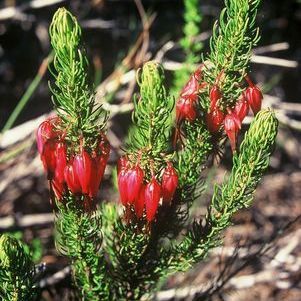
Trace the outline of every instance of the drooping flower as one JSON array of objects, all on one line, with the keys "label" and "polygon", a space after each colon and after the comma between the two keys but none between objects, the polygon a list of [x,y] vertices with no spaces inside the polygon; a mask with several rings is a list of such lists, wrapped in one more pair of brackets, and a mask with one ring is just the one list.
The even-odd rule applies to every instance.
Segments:
[{"label": "drooping flower", "polygon": [[120,200],[123,206],[126,206],[128,203],[128,199],[127,182],[128,172],[126,168],[121,168],[118,174],[118,187],[120,196]]},{"label": "drooping flower", "polygon": [[242,122],[248,113],[249,111],[249,105],[247,100],[243,92],[239,99],[235,105],[234,110],[234,112],[240,120]]},{"label": "drooping flower", "polygon": [[163,201],[167,203],[168,204],[170,204],[175,192],[178,185],[178,176],[176,171],[173,167],[170,162],[169,162],[164,170],[162,177],[162,185],[161,183],[162,189],[162,193]]},{"label": "drooping flower", "polygon": [[81,187],[81,185],[74,167],[74,162],[69,162],[69,163],[66,167],[64,173],[65,183],[66,181],[67,186],[72,193],[74,194],[78,194],[82,192]]},{"label": "drooping flower", "polygon": [[236,144],[238,133],[241,127],[241,122],[237,115],[233,112],[230,112],[230,113],[226,115],[224,122],[224,128],[227,135],[230,141],[232,152],[234,152],[236,148]]},{"label": "drooping flower", "polygon": [[209,94],[210,102],[210,111],[214,111],[217,107],[217,104],[218,100],[222,98],[222,95],[220,90],[218,86],[216,85],[214,85],[211,89]]},{"label": "drooping flower", "polygon": [[134,204],[135,213],[138,219],[142,217],[145,204],[145,189],[146,187],[143,183],[142,185],[139,193],[139,197],[136,200]]},{"label": "drooping flower", "polygon": [[216,107],[214,110],[207,113],[206,118],[207,125],[208,129],[211,133],[215,133],[218,132],[223,122],[225,117],[223,112],[218,108]]},{"label": "drooping flower", "polygon": [[187,120],[187,121],[191,122],[195,120],[197,116],[196,104],[194,100],[193,102],[189,97],[182,97],[177,101],[176,106],[176,117],[177,123],[179,123],[183,120]]},{"label": "drooping flower", "polygon": [[154,219],[159,203],[160,199],[162,196],[161,187],[160,185],[155,178],[156,177],[152,177],[151,181],[146,185],[145,190],[145,197],[146,217],[149,222],[150,222]]},{"label": "drooping flower", "polygon": [[45,170],[46,171],[48,180],[51,180],[53,177],[55,172],[56,166],[56,158],[55,154],[56,146],[56,141],[49,139],[43,146],[43,150],[41,155],[41,159]]},{"label": "drooping flower", "polygon": [[127,193],[128,201],[129,204],[133,204],[139,196],[140,191],[143,181],[144,173],[142,169],[137,165],[135,167],[131,168],[128,169],[126,175],[126,183],[127,187],[126,189]]},{"label": "drooping flower", "polygon": [[254,84],[248,76],[247,75],[246,79],[249,85],[249,86],[245,91],[245,95],[246,99],[250,106],[255,116],[259,111],[260,111],[262,103],[263,96],[261,90],[255,85]]},{"label": "drooping flower", "polygon": [[81,153],[76,155],[74,158],[73,167],[74,165],[74,170],[78,177],[81,187],[82,193],[85,194],[89,194],[90,188],[91,174],[92,176],[91,170],[92,172],[92,159],[90,155],[86,150],[82,149]]},{"label": "drooping flower", "polygon": [[67,155],[66,146],[64,142],[59,142],[56,144],[55,153],[56,161],[55,174],[55,178],[56,182],[62,183],[65,181],[64,176],[64,171],[67,164]]}]

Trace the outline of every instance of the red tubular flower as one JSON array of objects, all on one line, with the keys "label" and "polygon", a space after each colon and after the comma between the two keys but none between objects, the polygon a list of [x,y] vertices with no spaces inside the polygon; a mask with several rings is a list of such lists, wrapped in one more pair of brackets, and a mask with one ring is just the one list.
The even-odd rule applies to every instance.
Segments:
[{"label": "red tubular flower", "polygon": [[154,219],[159,203],[161,196],[162,196],[161,187],[160,185],[155,178],[156,177],[152,177],[151,181],[146,185],[145,190],[145,196],[146,216],[147,220],[150,222]]},{"label": "red tubular flower", "polygon": [[61,200],[65,191],[65,184],[56,180],[57,179],[53,179],[51,182],[51,186],[55,196],[58,200]]},{"label": "red tubular flower", "polygon": [[83,195],[84,194],[88,194],[90,189],[90,184],[92,172],[92,159],[88,152],[83,149],[80,154],[76,155],[74,158],[73,167],[74,165],[74,170],[78,177],[81,187]]},{"label": "red tubular flower", "polygon": [[242,122],[245,117],[248,113],[249,109],[249,105],[243,92],[239,99],[235,105],[234,110],[234,112],[240,120]]},{"label": "red tubular flower", "polygon": [[55,172],[56,166],[56,158],[55,154],[56,146],[56,142],[53,140],[48,140],[43,146],[43,150],[41,155],[41,159],[44,166],[44,168],[47,174],[47,177],[50,181],[53,177]]},{"label": "red tubular flower", "polygon": [[241,122],[237,115],[234,113],[232,112],[227,115],[226,116],[224,122],[224,128],[227,135],[230,141],[232,152],[234,152],[236,148],[236,144],[238,133],[241,127]]},{"label": "red tubular flower", "polygon": [[144,172],[138,165],[133,168],[127,170],[126,180],[128,201],[129,204],[133,204],[137,199],[139,197],[139,193],[143,182]]},{"label": "red tubular flower", "polygon": [[222,95],[217,85],[215,85],[211,88],[209,96],[210,98],[210,110],[213,111],[217,108],[217,104],[218,100],[222,97]]},{"label": "red tubular flower", "polygon": [[162,180],[162,193],[163,201],[167,203],[168,204],[170,204],[175,192],[178,185],[178,176],[175,169],[172,166],[170,162],[168,162],[167,166],[164,171],[163,173]]},{"label": "red tubular flower", "polygon": [[66,182],[68,187],[73,194],[77,194],[82,192],[80,183],[76,171],[75,173],[74,162],[72,162],[66,166],[64,173],[65,182]]},{"label": "red tubular flower", "polygon": [[218,132],[225,118],[224,114],[221,110],[216,107],[214,110],[207,113],[206,118],[207,125],[208,129],[211,133],[215,133]]},{"label": "red tubular flower", "polygon": [[260,111],[262,103],[263,96],[261,90],[255,85],[254,84],[248,76],[246,76],[246,79],[249,85],[249,86],[245,91],[245,95],[246,99],[250,106],[255,116],[259,111]]},{"label": "red tubular flower", "polygon": [[55,153],[56,161],[55,174],[55,178],[56,182],[62,183],[65,181],[64,176],[65,166],[66,168],[67,162],[67,156],[66,147],[64,143],[62,142],[60,142],[56,144]]},{"label": "red tubular flower", "polygon": [[136,200],[134,204],[134,207],[137,218],[141,218],[142,217],[145,204],[145,189],[146,187],[143,183],[140,190],[139,196]]},{"label": "red tubular flower", "polygon": [[40,156],[43,152],[43,148],[45,144],[48,140],[56,138],[58,135],[58,134],[55,130],[54,124],[59,122],[59,118],[57,117],[53,117],[55,118],[50,118],[41,123],[38,128],[36,134],[37,147],[40,154]]},{"label": "red tubular flower", "polygon": [[182,120],[186,120],[190,122],[194,121],[196,119],[197,115],[196,105],[195,101],[193,101],[188,97],[180,97],[176,104],[176,117],[177,123],[181,122]]},{"label": "red tubular flower", "polygon": [[128,172],[126,168],[122,168],[118,174],[118,185],[120,197],[120,202],[121,200],[122,205],[126,206],[128,203],[128,195],[127,186]]}]

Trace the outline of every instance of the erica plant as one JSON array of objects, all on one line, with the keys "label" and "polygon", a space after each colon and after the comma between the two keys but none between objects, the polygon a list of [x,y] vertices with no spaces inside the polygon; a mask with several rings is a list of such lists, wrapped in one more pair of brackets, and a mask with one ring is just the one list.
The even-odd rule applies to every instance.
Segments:
[{"label": "erica plant", "polygon": [[[252,48],[258,41],[258,30],[254,24],[260,0],[228,0],[218,21],[214,26],[210,46],[210,53],[201,58],[196,41],[187,39],[189,28],[194,28],[192,35],[198,34],[197,27],[201,19],[191,13],[196,1],[186,1],[186,24],[191,19],[190,27],[185,28],[182,44],[187,55],[186,73],[190,70],[175,98],[170,96],[165,85],[165,71],[159,63],[152,61],[145,63],[137,73],[138,92],[134,99],[133,125],[116,166],[119,200],[99,200],[98,193],[110,153],[110,144],[106,136],[107,113],[98,102],[88,79],[88,63],[81,41],[81,29],[74,16],[64,8],[59,9],[54,16],[50,28],[51,43],[54,50],[54,61],[50,70],[54,79],[50,86],[56,114],[42,123],[37,130],[37,145],[50,187],[50,195],[56,218],[56,231],[55,236],[57,251],[69,258],[78,300],[149,300],[158,287],[158,282],[176,271],[186,271],[207,255],[210,250],[221,243],[222,231],[231,224],[231,218],[238,210],[250,206],[254,191],[268,166],[276,136],[278,123],[274,113],[270,109],[261,110],[262,94],[249,75],[249,60]],[[214,185],[214,192],[206,215],[190,221],[190,208],[204,187],[203,170],[210,165],[212,157],[223,148],[228,140],[231,146],[233,159],[232,169],[221,185]],[[240,144],[238,139],[244,118],[249,114],[255,117]],[[176,74],[178,80],[173,91],[182,77]]]}]

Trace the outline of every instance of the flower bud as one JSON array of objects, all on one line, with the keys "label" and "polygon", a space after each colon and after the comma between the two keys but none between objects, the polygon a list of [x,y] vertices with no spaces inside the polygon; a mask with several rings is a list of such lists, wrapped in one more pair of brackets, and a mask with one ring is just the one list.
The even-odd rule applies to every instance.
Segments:
[{"label": "flower bud", "polygon": [[162,196],[161,187],[160,185],[155,178],[156,177],[152,177],[151,181],[146,185],[145,190],[145,198],[146,214],[147,220],[150,222],[154,219],[159,203],[161,196]]},{"label": "flower bud", "polygon": [[207,125],[208,129],[211,133],[215,133],[218,132],[223,122],[225,117],[223,112],[219,109],[216,107],[214,110],[207,113],[206,118]]},{"label": "flower bud", "polygon": [[227,135],[230,141],[232,152],[234,152],[236,148],[236,144],[238,133],[241,127],[241,122],[240,120],[235,113],[231,112],[232,113],[227,114],[224,121],[224,128]]},{"label": "flower bud", "polygon": [[77,194],[82,192],[80,183],[78,177],[77,173],[75,172],[74,163],[74,161],[66,166],[64,173],[65,182],[66,182],[68,187],[73,194]]},{"label": "flower bud", "polygon": [[162,178],[162,193],[163,201],[169,204],[171,201],[173,197],[175,192],[178,185],[178,176],[175,170],[172,166],[170,162],[169,162],[167,166],[164,170]]}]

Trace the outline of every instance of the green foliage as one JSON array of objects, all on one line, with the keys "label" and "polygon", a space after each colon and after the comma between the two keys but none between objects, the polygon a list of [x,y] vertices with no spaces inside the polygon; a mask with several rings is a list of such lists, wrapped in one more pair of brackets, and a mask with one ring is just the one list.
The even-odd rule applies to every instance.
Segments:
[{"label": "green foliage", "polygon": [[[106,113],[99,104],[96,104],[94,93],[88,79],[88,60],[81,46],[81,29],[75,17],[64,8],[60,8],[54,15],[49,31],[52,45],[54,52],[54,60],[53,65],[50,70],[55,79],[55,84],[51,89],[53,96],[53,102],[56,110],[64,122],[64,128],[68,128],[67,137],[72,141],[77,141],[79,136],[84,136],[88,143],[93,143],[93,139],[104,125],[106,117]],[[92,142],[88,140],[92,138]]]},{"label": "green foliage", "polygon": [[35,283],[36,277],[35,267],[27,250],[24,244],[12,236],[3,233],[0,237],[0,299],[8,301],[21,301],[36,300],[38,291]]},{"label": "green foliage", "polygon": [[[225,0],[225,6],[220,15],[219,22],[215,23],[212,37],[210,41],[210,53],[204,61],[206,67],[204,77],[206,82],[211,86],[216,82],[220,87],[224,96],[219,105],[224,110],[229,106],[234,105],[242,89],[238,87],[246,74],[249,64],[252,48],[256,45],[259,40],[259,36],[258,29],[255,25],[258,6],[262,0]],[[204,108],[208,108],[209,104],[209,98],[204,100]]]},{"label": "green foliage", "polygon": [[74,204],[74,199],[65,205],[58,205],[59,211],[55,224],[56,228],[56,247],[60,253],[70,258],[72,265],[74,281],[77,287],[80,300],[110,300],[109,286],[110,284],[110,278],[107,270],[103,252],[101,250],[102,239],[101,226],[101,217],[99,211],[89,213],[81,211]]},{"label": "green foliage", "polygon": [[230,225],[232,216],[240,209],[249,207],[252,201],[254,192],[269,164],[269,159],[274,147],[278,126],[278,122],[273,111],[267,110],[262,110],[257,114],[245,136],[240,148],[240,153],[233,156],[233,166],[229,178],[225,180],[222,186],[216,185],[210,208],[207,215],[205,224],[200,221],[195,221],[192,228],[188,233],[180,245],[175,247],[176,256],[173,262],[173,268],[177,267],[180,270],[185,270],[194,263],[202,259],[208,254],[209,250],[221,243],[220,236],[223,229]]},{"label": "green foliage", "polygon": [[158,157],[161,152],[166,152],[169,146],[172,122],[171,124],[171,115],[174,105],[174,100],[167,95],[165,88],[163,84],[165,78],[163,67],[159,64],[151,61],[144,64],[143,68],[137,76],[137,81],[140,88],[140,97],[135,99],[135,109],[133,115],[134,128],[130,134],[130,140],[128,146],[129,150],[136,151],[144,148],[153,158]]}]

